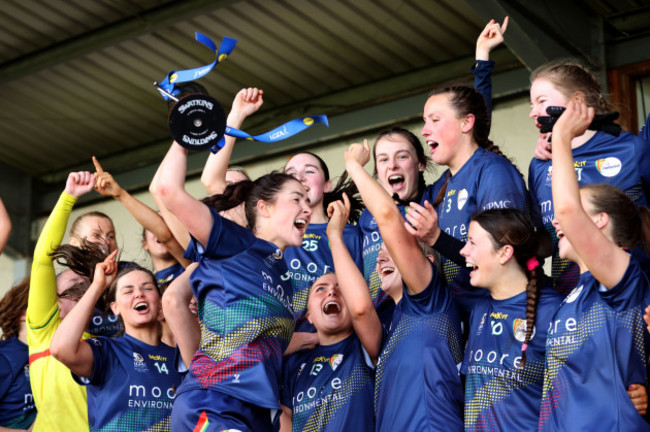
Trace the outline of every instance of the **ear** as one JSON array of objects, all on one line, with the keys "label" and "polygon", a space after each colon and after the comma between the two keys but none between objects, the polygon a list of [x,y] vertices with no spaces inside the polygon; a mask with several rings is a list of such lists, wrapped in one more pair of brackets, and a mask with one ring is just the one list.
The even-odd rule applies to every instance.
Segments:
[{"label": "ear", "polygon": [[148,251],[148,247],[147,242],[145,238],[144,237],[141,241],[142,250],[143,248],[146,251]]},{"label": "ear", "polygon": [[418,171],[420,172],[424,172],[426,168],[426,165],[420,162],[418,162]]},{"label": "ear", "polygon": [[503,265],[507,263],[514,255],[514,248],[510,245],[504,245],[499,251],[499,263]]},{"label": "ear", "polygon": [[313,320],[312,322],[310,314],[309,312],[306,312],[305,316],[309,323],[312,324],[313,324]]},{"label": "ear", "polygon": [[81,247],[81,243],[77,237],[73,236],[71,236],[68,241],[69,244],[76,247]]},{"label": "ear", "polygon": [[605,227],[609,225],[609,220],[610,218],[608,214],[604,212],[602,212],[595,216],[594,224],[595,223],[599,229],[603,229]]},{"label": "ear", "polygon": [[461,129],[463,133],[468,133],[473,129],[475,121],[475,117],[474,114],[467,114],[463,120],[461,122]]},{"label": "ear", "polygon": [[110,305],[111,310],[113,313],[113,314],[117,316],[120,315],[119,310],[119,308],[115,302],[111,302]]},{"label": "ear", "polygon": [[435,259],[433,255],[429,254],[427,254],[426,257],[431,263],[434,263],[435,261]]},{"label": "ear", "polygon": [[324,186],[324,192],[326,192],[327,193],[332,191],[333,187],[332,181],[331,180],[327,180]]},{"label": "ear", "polygon": [[270,213],[269,211],[269,207],[267,202],[263,200],[259,200],[256,205],[257,211],[258,214],[263,217],[269,217]]}]

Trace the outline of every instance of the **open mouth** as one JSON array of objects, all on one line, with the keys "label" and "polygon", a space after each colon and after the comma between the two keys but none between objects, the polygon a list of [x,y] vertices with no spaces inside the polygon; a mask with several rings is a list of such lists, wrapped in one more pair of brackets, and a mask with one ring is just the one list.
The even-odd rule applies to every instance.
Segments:
[{"label": "open mouth", "polygon": [[388,177],[388,183],[392,186],[399,185],[404,183],[404,177],[401,175],[392,175]]},{"label": "open mouth", "polygon": [[323,312],[327,315],[332,315],[337,314],[341,312],[341,307],[337,302],[333,301],[328,301],[323,307]]},{"label": "open mouth", "polygon": [[430,150],[430,151],[434,151],[440,145],[437,142],[433,141],[427,141],[427,145],[429,146]]},{"label": "open mouth", "polygon": [[306,221],[303,219],[296,219],[294,223],[294,226],[299,229],[304,229],[307,225],[307,221]]},{"label": "open mouth", "polygon": [[467,262],[466,261],[466,266],[469,270],[470,268],[470,273],[475,271],[479,268],[475,264]]},{"label": "open mouth", "polygon": [[149,307],[148,307],[147,303],[143,302],[138,302],[134,307],[135,310],[139,312],[143,312],[148,310]]},{"label": "open mouth", "polygon": [[393,267],[385,267],[380,270],[380,272],[382,277],[388,276],[389,275],[395,272],[395,268]]}]

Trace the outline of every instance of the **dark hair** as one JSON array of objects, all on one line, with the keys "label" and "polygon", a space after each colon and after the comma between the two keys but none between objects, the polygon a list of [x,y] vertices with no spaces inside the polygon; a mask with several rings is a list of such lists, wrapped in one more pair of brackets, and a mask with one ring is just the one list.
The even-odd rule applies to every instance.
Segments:
[{"label": "dark hair", "polygon": [[245,176],[246,179],[250,180],[250,176],[249,176],[247,171],[244,167],[235,165],[231,166],[229,166],[226,171],[231,171],[240,173]]},{"label": "dark hair", "polygon": [[223,193],[204,198],[201,202],[218,211],[223,211],[228,210],[237,206],[243,202],[245,206],[245,213],[247,221],[247,228],[254,232],[257,219],[257,203],[261,200],[271,203],[275,202],[276,196],[281,190],[287,181],[294,181],[299,182],[294,177],[287,174],[276,172],[272,172],[256,179],[256,181],[246,180],[233,184],[227,186]]},{"label": "dark hair", "polygon": [[30,283],[30,277],[28,276],[19,283],[11,288],[0,301],[0,329],[2,329],[2,336],[1,340],[9,339],[18,334],[20,330],[20,316],[25,313],[27,308]]},{"label": "dark hair", "polygon": [[160,295],[160,290],[157,284],[155,276],[150,270],[132,262],[118,271],[113,281],[109,287],[104,294],[104,300],[107,307],[111,303],[115,301],[116,297],[117,286],[119,281],[124,276],[134,271],[142,271],[150,276],[154,284],[159,295]]},{"label": "dark hair", "polygon": [[531,85],[536,79],[540,78],[548,80],[559,91],[568,99],[576,92],[580,92],[584,95],[586,104],[594,108],[597,114],[602,114],[612,111],[612,108],[602,93],[601,85],[593,73],[576,59],[558,59],[540,66],[531,73],[530,79]]},{"label": "dark hair", "polygon": [[96,264],[103,262],[107,256],[107,252],[99,245],[90,241],[83,239],[80,246],[75,246],[68,244],[60,245],[49,254],[52,260],[63,266],[67,267],[79,275],[87,278],[92,281]]},{"label": "dark hair", "polygon": [[[347,172],[343,172],[336,184],[330,192],[324,192],[323,197],[323,207],[326,212],[330,203],[343,199],[343,193],[346,193],[350,201],[351,206],[348,219],[348,223],[355,224],[358,220],[361,213],[364,207],[357,188],[353,181],[349,178]],[[324,175],[325,181],[330,181],[330,174],[326,163],[321,157],[311,152],[306,151],[294,154],[290,159],[298,155],[303,154],[309,155],[315,158],[319,164]],[[285,172],[287,167],[288,161],[284,167],[283,172]]]},{"label": "dark hair", "polygon": [[[453,85],[435,89],[429,94],[428,98],[443,94],[448,96],[450,105],[455,112],[457,118],[462,118],[472,113],[475,119],[472,131],[472,137],[479,147],[502,156],[512,162],[489,138],[491,126],[491,118],[484,98],[477,90],[472,87],[460,85]],[[443,200],[446,193],[447,186],[450,176],[450,172],[448,172],[444,183],[439,192],[433,205],[435,207],[439,205]]]},{"label": "dark hair", "polygon": [[[377,169],[376,150],[378,142],[382,139],[393,140],[393,136],[397,136],[406,140],[412,147],[416,154],[417,160],[425,167],[425,171],[429,171],[432,167],[433,162],[429,156],[425,153],[424,148],[418,137],[410,131],[400,126],[394,126],[392,128],[382,131],[377,137],[373,146],[373,153],[374,165],[373,176],[377,177]],[[420,197],[426,186],[424,176],[424,172],[420,170],[418,177],[418,187],[417,196]]]},{"label": "dark hair", "polygon": [[632,248],[638,245],[642,246],[647,255],[650,251],[650,210],[643,206],[638,206],[620,189],[607,184],[592,184],[581,187],[589,192],[589,201],[593,208],[594,212],[600,213],[601,212],[607,213],[611,221],[612,228],[611,231],[614,242],[621,247]]},{"label": "dark hair", "polygon": [[71,227],[70,234],[75,237],[81,238],[79,232],[79,227],[82,221],[87,217],[99,217],[107,219],[114,227],[114,224],[112,220],[109,216],[102,212],[96,211],[89,211],[77,217],[73,223]]},{"label": "dark hair", "polygon": [[[532,336],[535,320],[539,290],[544,282],[545,277],[542,266],[543,260],[536,256],[538,249],[538,237],[535,232],[535,228],[529,218],[519,210],[510,208],[486,210],[476,215],[471,220],[478,223],[484,230],[490,234],[495,250],[507,245],[513,246],[513,256],[528,280],[526,291],[527,300],[526,311],[526,330],[524,344],[528,344]],[[522,351],[521,367],[526,363],[526,352]],[[532,258],[536,264],[530,271],[528,263]]]}]

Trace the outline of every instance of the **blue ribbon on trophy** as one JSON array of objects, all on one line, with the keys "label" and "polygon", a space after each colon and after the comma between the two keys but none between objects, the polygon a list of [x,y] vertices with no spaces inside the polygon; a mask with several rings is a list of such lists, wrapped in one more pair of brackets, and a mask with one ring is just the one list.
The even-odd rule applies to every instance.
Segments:
[{"label": "blue ribbon on trophy", "polygon": [[301,132],[315,123],[321,123],[328,126],[328,121],[325,115],[306,116],[292,120],[268,132],[254,136],[238,129],[226,126],[226,117],[222,107],[217,100],[203,93],[193,93],[186,96],[180,95],[185,89],[177,84],[196,80],[206,75],[218,64],[228,58],[237,43],[236,39],[224,37],[218,49],[210,38],[198,32],[195,35],[196,40],[210,49],[215,55],[215,60],[210,64],[192,69],[170,72],[161,83],[153,82],[165,100],[176,102],[169,112],[169,130],[174,140],[184,147],[193,150],[202,150],[208,148],[215,154],[225,144],[224,134],[238,138],[269,143],[282,140]]}]

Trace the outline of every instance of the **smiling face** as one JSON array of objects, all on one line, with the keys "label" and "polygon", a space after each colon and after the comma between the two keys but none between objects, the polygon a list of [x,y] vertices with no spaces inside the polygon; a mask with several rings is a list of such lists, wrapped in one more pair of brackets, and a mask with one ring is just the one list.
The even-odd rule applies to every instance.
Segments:
[{"label": "smiling face", "polygon": [[463,135],[464,124],[463,119],[459,119],[450,102],[450,96],[446,93],[441,93],[430,97],[427,101],[424,108],[424,126],[421,133],[425,138],[426,142],[429,147],[431,157],[436,164],[454,167],[455,158],[459,144]]},{"label": "smiling face", "polygon": [[258,207],[263,213],[266,221],[262,222],[258,216],[258,223],[263,223],[264,223],[270,232],[270,238],[266,238],[275,244],[282,250],[290,246],[300,246],[302,243],[302,238],[310,221],[312,211],[309,202],[305,188],[297,181],[292,179],[284,182],[280,191],[274,196],[275,201],[271,203],[259,201]]},{"label": "smiling face", "polygon": [[537,128],[542,127],[537,120],[538,117],[543,116],[548,116],[546,109],[550,106],[554,106],[567,107],[568,99],[550,80],[543,78],[537,78],[531,85],[530,91],[531,105],[531,110],[528,116],[533,119]]},{"label": "smiling face", "polygon": [[461,249],[460,254],[465,258],[467,267],[471,268],[470,277],[470,282],[472,286],[489,289],[494,286],[502,266],[500,250],[496,249],[491,235],[476,222],[471,221],[468,231],[468,240],[464,247]]},{"label": "smiling face", "polygon": [[425,168],[423,164],[418,161],[417,154],[411,142],[401,135],[396,133],[384,136],[378,140],[374,148],[375,164],[378,180],[382,186],[392,197],[396,193],[401,200],[408,200],[416,197],[418,193],[418,184],[420,172],[423,172]]},{"label": "smiling face", "polygon": [[69,243],[75,246],[81,246],[83,238],[87,241],[105,246],[107,250],[104,252],[111,253],[117,249],[115,229],[111,220],[105,217],[93,215],[82,216],[76,228],[76,232],[72,233]]},{"label": "smiling face", "polygon": [[341,294],[336,275],[332,273],[327,273],[316,280],[310,289],[309,297],[307,307],[307,318],[316,328],[319,333],[331,335],[342,333],[349,333],[352,328],[352,322],[345,302]]},{"label": "smiling face", "polygon": [[161,309],[160,296],[156,286],[155,281],[150,273],[142,270],[134,270],[121,276],[116,284],[115,293],[115,300],[110,305],[114,314],[121,316],[128,332],[129,328],[147,327],[148,326],[157,325]]},{"label": "smiling face", "polygon": [[331,191],[332,187],[331,181],[327,179],[324,171],[319,160],[311,154],[301,153],[291,158],[285,168],[284,172],[296,178],[305,188],[312,208],[316,206],[322,206],[323,196],[325,192]]},{"label": "smiling face", "polygon": [[380,278],[382,291],[389,295],[395,294],[402,289],[402,279],[401,274],[392,259],[384,243],[382,244],[377,257],[377,272]]},{"label": "smiling face", "polygon": [[142,243],[143,249],[147,251],[153,258],[167,259],[171,259],[172,257],[164,244],[158,240],[155,236],[151,231],[145,230],[144,233],[144,237]]}]

